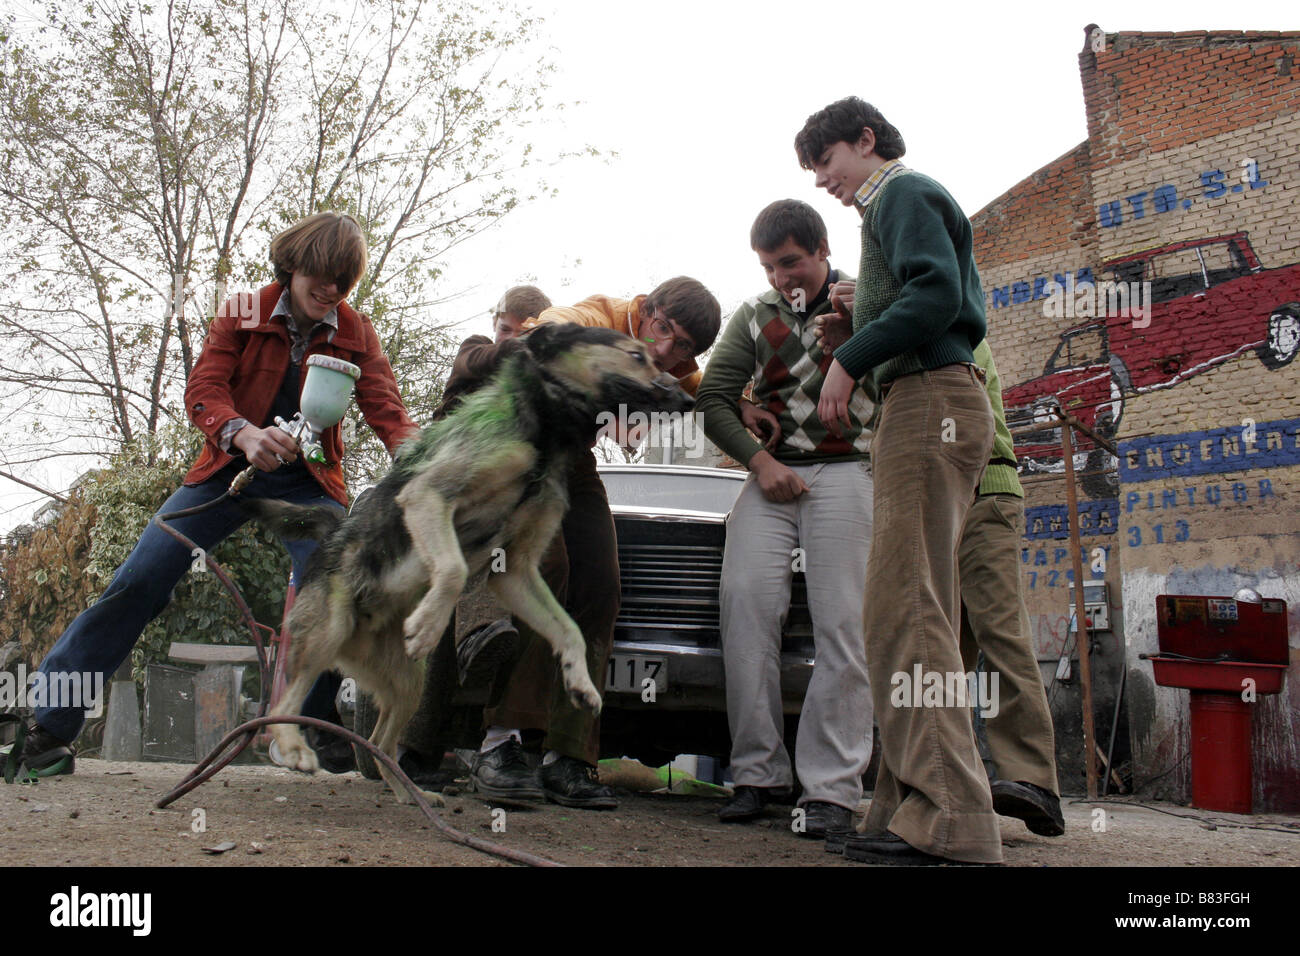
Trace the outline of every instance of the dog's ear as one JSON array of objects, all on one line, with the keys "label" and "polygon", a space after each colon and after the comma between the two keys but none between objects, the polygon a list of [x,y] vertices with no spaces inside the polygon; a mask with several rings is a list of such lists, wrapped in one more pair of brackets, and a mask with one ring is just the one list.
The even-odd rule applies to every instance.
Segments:
[{"label": "dog's ear", "polygon": [[537,326],[520,338],[531,354],[539,363],[545,364],[561,353],[574,347],[578,341],[589,337],[594,330],[588,327],[575,323],[548,323]]}]

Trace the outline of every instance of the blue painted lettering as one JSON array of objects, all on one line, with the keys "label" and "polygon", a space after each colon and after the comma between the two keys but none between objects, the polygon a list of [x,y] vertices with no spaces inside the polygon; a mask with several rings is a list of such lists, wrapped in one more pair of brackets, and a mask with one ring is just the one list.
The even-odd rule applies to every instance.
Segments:
[{"label": "blue painted lettering", "polygon": [[1153,192],[1153,207],[1156,213],[1162,213],[1170,211],[1176,208],[1178,200],[1177,191],[1174,186],[1166,184],[1159,187]]},{"label": "blue painted lettering", "polygon": [[1224,174],[1221,170],[1211,170],[1200,174],[1200,180],[1204,188],[1204,198],[1217,198],[1225,194],[1227,190],[1223,184]]}]

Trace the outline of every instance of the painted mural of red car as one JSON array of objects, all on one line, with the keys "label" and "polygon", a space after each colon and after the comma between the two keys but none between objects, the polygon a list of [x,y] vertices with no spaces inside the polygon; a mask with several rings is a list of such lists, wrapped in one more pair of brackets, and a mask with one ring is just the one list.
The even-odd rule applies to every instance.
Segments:
[{"label": "painted mural of red car", "polygon": [[[1264,270],[1244,231],[1217,237],[1174,243],[1107,261],[1102,265],[1102,283],[1094,286],[1095,317],[1065,332],[1041,375],[1003,391],[1009,425],[1043,424],[1044,429],[1017,436],[1017,453],[1025,471],[1061,471],[1060,434],[1050,409],[1058,405],[1108,439],[1117,433],[1127,396],[1168,388],[1252,350],[1266,369],[1277,370],[1291,363],[1300,351],[1300,263]],[[1094,470],[1104,464],[1105,455],[1087,440],[1079,442],[1081,465]],[[1098,497],[1114,493],[1113,482],[1085,482],[1085,490]],[[1140,315],[1113,307],[1120,302],[1140,305]],[[1117,295],[1115,290],[1131,290],[1139,299]]]}]

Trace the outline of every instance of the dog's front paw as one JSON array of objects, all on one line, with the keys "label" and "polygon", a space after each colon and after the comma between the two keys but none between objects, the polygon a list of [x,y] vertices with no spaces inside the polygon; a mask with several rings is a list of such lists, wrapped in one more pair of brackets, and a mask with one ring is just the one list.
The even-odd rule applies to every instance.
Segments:
[{"label": "dog's front paw", "polygon": [[439,808],[444,808],[448,805],[443,795],[437,791],[422,790],[421,792],[432,807]]},{"label": "dog's front paw", "polygon": [[274,761],[281,766],[306,773],[316,773],[320,768],[318,758],[300,734],[287,734],[275,736],[276,752],[273,756]]},{"label": "dog's front paw", "polygon": [[405,639],[404,644],[407,655],[413,660],[420,660],[426,657],[435,649],[449,620],[449,615],[429,612],[422,604],[405,619],[404,626]]},{"label": "dog's front paw", "polygon": [[407,656],[412,660],[418,661],[426,658],[432,649],[424,634],[416,634],[406,638],[404,642],[404,646]]},{"label": "dog's front paw", "polygon": [[579,659],[575,661],[562,662],[561,669],[569,701],[574,707],[590,711],[594,715],[599,715],[602,705],[602,699],[588,675],[585,660]]}]

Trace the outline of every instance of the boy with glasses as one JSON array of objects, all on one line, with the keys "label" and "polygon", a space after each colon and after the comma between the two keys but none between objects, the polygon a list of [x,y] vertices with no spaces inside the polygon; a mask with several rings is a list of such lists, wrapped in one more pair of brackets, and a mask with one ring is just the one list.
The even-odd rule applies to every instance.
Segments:
[{"label": "boy with glasses", "polygon": [[[546,642],[526,639],[502,697],[485,711],[486,735],[470,770],[475,789],[497,800],[530,801],[547,799],[565,806],[588,809],[612,809],[618,805],[611,790],[595,781],[595,768],[599,755],[599,718],[572,706],[556,676],[556,659]],[[597,294],[571,307],[551,307],[523,325],[523,332],[540,324],[568,322],[617,330],[645,342],[657,367],[675,378],[693,396],[701,378],[694,357],[712,345],[721,323],[720,307],[715,297],[697,280],[678,276],[659,285],[649,294],[623,300]],[[619,608],[621,590],[614,523],[593,453],[580,459],[569,480],[570,506],[561,528],[568,560],[568,584],[564,604],[586,639],[589,674],[602,687]],[[534,771],[522,755],[522,729],[545,729],[543,764]]]}]

